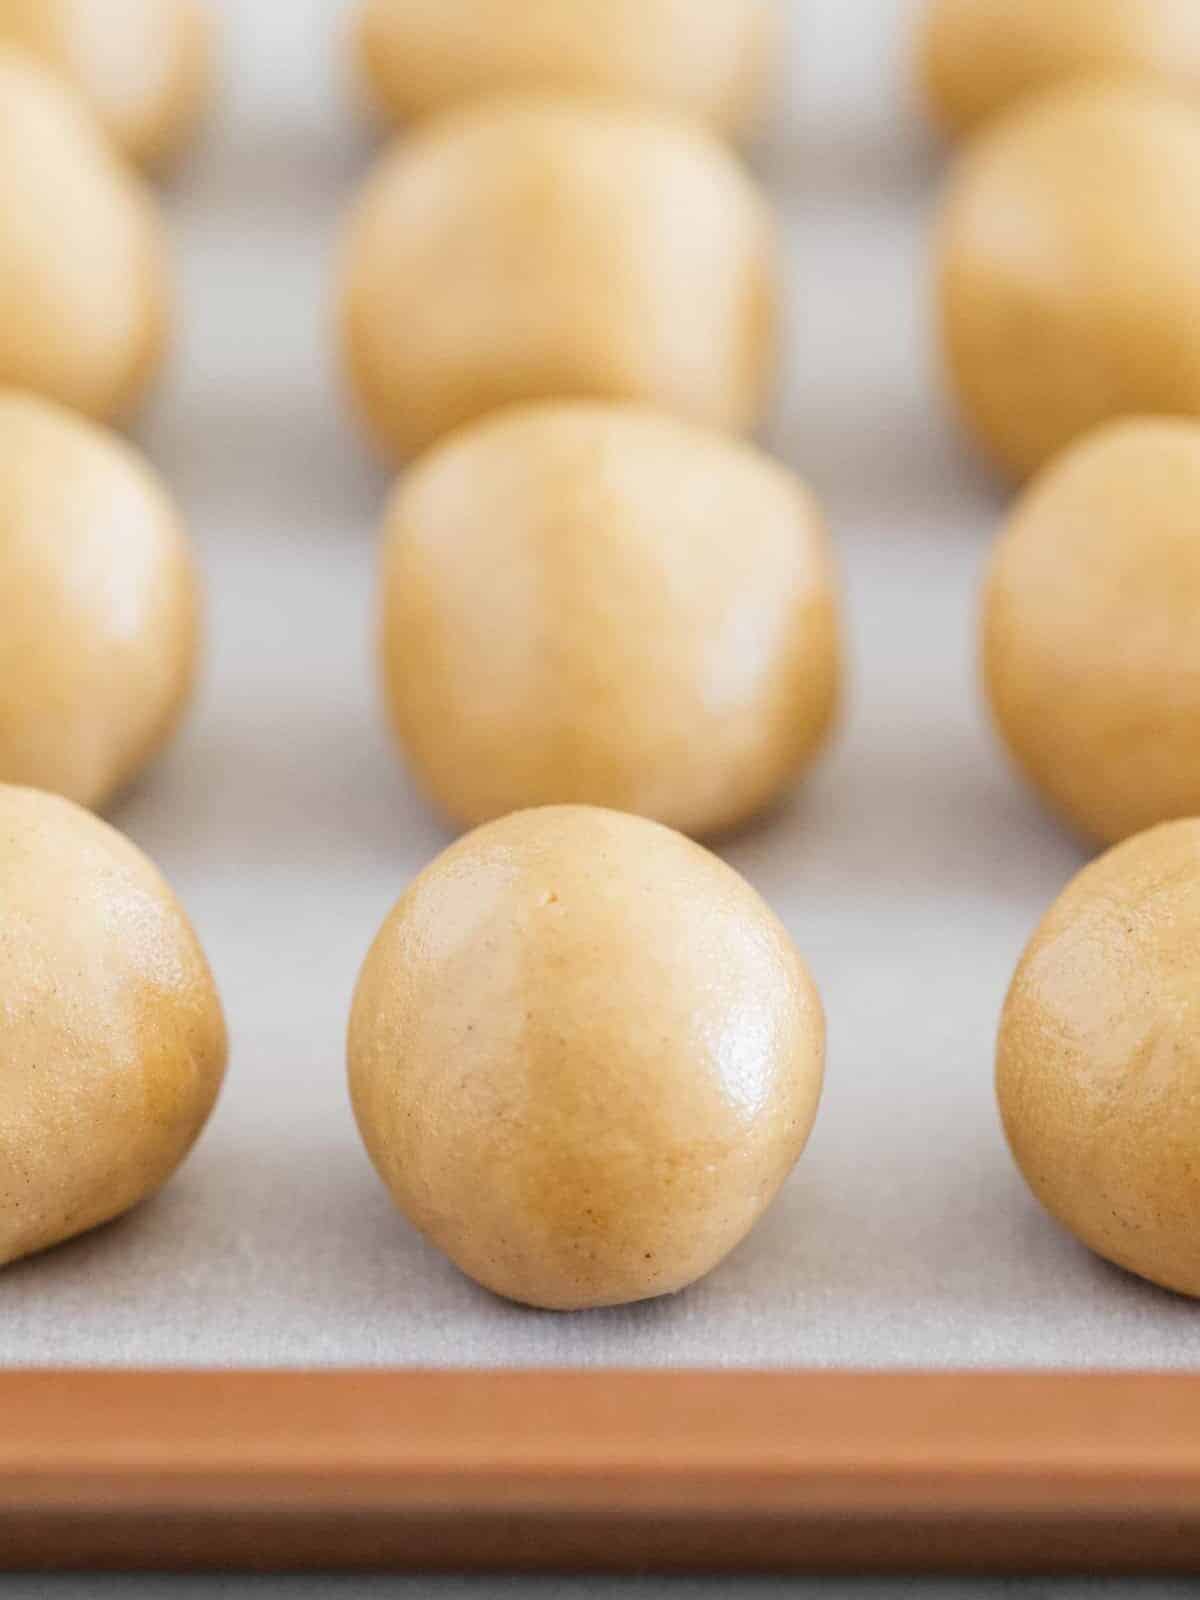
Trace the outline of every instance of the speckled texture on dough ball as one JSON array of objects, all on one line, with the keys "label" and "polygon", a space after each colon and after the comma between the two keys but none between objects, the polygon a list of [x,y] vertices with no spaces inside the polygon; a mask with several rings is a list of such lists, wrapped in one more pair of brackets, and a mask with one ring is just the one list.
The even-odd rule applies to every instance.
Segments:
[{"label": "speckled texture on dough ball", "polygon": [[61,75],[81,96],[123,155],[142,165],[156,168],[176,156],[193,133],[207,100],[211,73],[213,14],[208,0],[0,0],[0,42],[21,46]]},{"label": "speckled texture on dough ball", "polygon": [[819,995],[786,932],[755,892],[730,868],[685,838],[644,820],[592,808],[562,807],[515,814],[461,839],[421,874],[386,921],[365,963],[354,1000],[349,1039],[350,1086],[358,1122],[372,1159],[403,1212],[437,1246],[483,1286],[519,1302],[562,1310],[621,1303],[676,1291],[708,1272],[741,1240],[769,1205],[803,1149],[816,1113],[823,1071],[824,1027]]},{"label": "speckled texture on dough ball", "polygon": [[998,464],[1017,478],[1030,474],[1090,428],[1122,416],[1148,414],[1200,415],[1200,108],[1136,84],[1098,83],[1061,89],[1012,111],[967,148],[955,168],[941,218],[937,247],[941,327],[949,378],[969,427]]},{"label": "speckled texture on dough ball", "polygon": [[356,44],[363,76],[378,106],[395,119],[421,117],[455,103],[498,92],[535,89],[613,96],[660,106],[703,121],[725,132],[738,131],[754,118],[763,98],[777,22],[773,0],[619,0],[480,0],[364,0],[359,16]]},{"label": "speckled texture on dough ball", "polygon": [[0,44],[0,384],[27,388],[102,421],[127,416],[158,369],[167,334],[169,289],[164,230],[153,198],[112,149],[89,114],[60,79],[23,52]]},{"label": "speckled texture on dough ball", "polygon": [[155,868],[131,843],[103,822],[56,796],[0,785],[0,1265],[62,1241],[126,1212],[168,1180],[199,1134],[218,1094],[226,1060],[226,1034],[221,1008],[204,954],[179,904]]},{"label": "speckled texture on dough ball", "polygon": [[999,1102],[1013,1155],[1034,1193],[1050,1213],[1100,1255],[1156,1283],[1196,1297],[1200,1292],[1200,1038],[1197,1028],[1197,953],[1200,949],[1200,821],[1189,819],[1160,826],[1123,843],[1080,873],[1049,911],[1021,960],[1002,1017],[997,1068]]},{"label": "speckled texture on dough ball", "polygon": [[762,413],[775,366],[776,234],[769,206],[739,162],[713,135],[681,122],[620,106],[546,97],[515,97],[485,103],[441,116],[385,155],[354,208],[342,255],[340,324],[346,370],[364,417],[382,448],[402,460],[457,427],[512,401],[582,397],[641,400],[732,431],[752,428]]},{"label": "speckled texture on dough ball", "polygon": [[937,121],[954,134],[967,133],[1024,98],[1064,83],[1101,76],[1139,79],[1200,99],[1200,10],[1193,0],[928,0],[920,38],[920,68],[926,100]]},{"label": "speckled texture on dough ball", "polygon": [[1200,429],[1200,422],[1149,418],[1110,425],[1080,443],[1044,473],[1019,503],[994,551],[983,601],[983,650],[986,688],[997,725],[1018,765],[1059,813],[1088,838],[1111,843],[1158,822],[1200,813]]},{"label": "speckled texture on dough ball", "polygon": [[26,395],[0,390],[0,737],[0,781],[53,790],[85,805],[99,807],[133,780],[169,738],[189,697],[196,665],[199,622],[198,586],[190,549],[174,506],[156,474],[124,441],[60,408]]},{"label": "speckled texture on dough ball", "polygon": [[455,435],[403,479],[389,513],[382,576],[382,659],[388,705],[399,736],[422,783],[451,818],[468,825],[539,803],[585,802],[646,814],[692,834],[713,835],[742,822],[772,801],[817,755],[831,726],[839,691],[840,655],[832,560],[820,511],[800,481],[754,448],[638,406],[577,403],[510,409]]}]

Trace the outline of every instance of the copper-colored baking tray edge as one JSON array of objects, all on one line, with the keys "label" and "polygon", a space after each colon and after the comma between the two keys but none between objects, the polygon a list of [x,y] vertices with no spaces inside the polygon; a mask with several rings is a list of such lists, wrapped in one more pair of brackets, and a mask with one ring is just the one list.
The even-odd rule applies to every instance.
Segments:
[{"label": "copper-colored baking tray edge", "polygon": [[0,1373],[0,1566],[11,1568],[695,1569],[1088,1571],[1174,1571],[1200,1568],[1200,1375],[1137,1375],[548,1371],[119,1372],[71,1370]]}]

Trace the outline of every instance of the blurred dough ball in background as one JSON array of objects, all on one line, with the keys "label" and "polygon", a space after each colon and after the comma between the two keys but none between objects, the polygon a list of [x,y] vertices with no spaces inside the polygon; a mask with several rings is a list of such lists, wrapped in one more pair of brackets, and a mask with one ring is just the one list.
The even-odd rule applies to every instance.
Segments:
[{"label": "blurred dough ball in background", "polygon": [[737,134],[753,122],[765,99],[778,18],[774,0],[520,0],[367,0],[359,12],[356,43],[363,77],[378,107],[395,120],[421,117],[457,102],[499,92],[534,89],[619,97],[656,105],[710,124],[717,131]]},{"label": "blurred dough ball in background", "polygon": [[1154,418],[1110,425],[1078,445],[1046,471],[1018,505],[993,555],[984,601],[984,661],[987,689],[997,724],[1019,766],[1065,818],[1091,839],[1111,842],[1168,819],[1200,812],[1200,422]]},{"label": "blurred dough ball in background", "polygon": [[1018,478],[1028,475],[1089,428],[1118,416],[1146,414],[1200,414],[1200,109],[1138,85],[1091,84],[1059,90],[1013,111],[964,150],[951,179],[937,242],[941,326],[949,377],[970,426],[997,463]]},{"label": "blurred dough ball in background", "polygon": [[638,818],[588,807],[555,807],[508,816],[458,841],[420,875],[387,919],[364,964],[353,1003],[348,1049],[351,1095],[366,1149],[400,1208],[433,1243],[483,1286],[519,1302],[562,1311],[618,1304],[678,1291],[709,1271],[742,1240],[770,1205],[805,1146],[818,1109],[824,1062],[824,1019],[818,991],[786,931],[757,893],[732,868],[676,833]]},{"label": "blurred dough ball in background", "polygon": [[1073,79],[1102,76],[1140,77],[1200,98],[1200,9],[1195,0],[930,0],[920,36],[920,68],[926,100],[935,119],[951,134],[967,133],[1020,99]]},{"label": "blurred dough ball in background", "polygon": [[819,752],[835,714],[840,672],[837,607],[827,535],[815,501],[794,477],[754,448],[639,407],[578,402],[513,409],[460,432],[419,463],[401,484],[389,513],[383,568],[382,652],[387,698],[395,726],[422,783],[451,818],[468,826],[530,805],[576,800],[645,814],[692,834],[711,835],[746,820],[773,800]]},{"label": "blurred dough ball in background", "polygon": [[116,830],[57,796],[0,785],[0,1142],[0,1265],[51,1246],[121,1215],[163,1185],[188,1152],[213,1108],[223,1076],[228,1045],[221,1005],[202,949],[178,901],[150,861]]},{"label": "blurred dough ball in background", "polygon": [[203,0],[0,0],[0,42],[22,46],[63,76],[84,98],[118,148],[134,162],[157,168],[176,156],[194,131],[207,101],[212,69],[212,17]]},{"label": "blurred dough ball in background", "polygon": [[0,385],[30,389],[103,421],[129,412],[158,368],[166,338],[169,291],[164,231],[155,203],[138,178],[112,150],[91,117],[59,79],[24,53],[0,44]]},{"label": "blurred dough ball in background", "polygon": [[1020,962],[1002,1015],[997,1060],[997,1093],[1013,1156],[1035,1195],[1052,1215],[1101,1256],[1164,1287],[1200,1297],[1200,1043],[1195,1024],[1197,951],[1200,947],[1200,820],[1169,823],[1130,839],[1084,869],[1065,890],[1038,928]]},{"label": "blurred dough ball in background", "polygon": [[197,654],[198,594],[192,558],[176,512],[155,474],[124,441],[55,406],[28,396],[0,391],[0,759],[0,781],[54,790],[86,806],[99,807],[133,780],[171,733],[191,688]]},{"label": "blurred dough ball in background", "polygon": [[342,270],[341,325],[346,367],[366,418],[383,447],[403,459],[455,428],[508,402],[579,395],[642,400],[730,430],[750,429],[760,419],[775,370],[776,234],[769,206],[735,156],[705,131],[667,118],[598,103],[521,96],[448,114],[395,146],[369,180],[349,225]]}]

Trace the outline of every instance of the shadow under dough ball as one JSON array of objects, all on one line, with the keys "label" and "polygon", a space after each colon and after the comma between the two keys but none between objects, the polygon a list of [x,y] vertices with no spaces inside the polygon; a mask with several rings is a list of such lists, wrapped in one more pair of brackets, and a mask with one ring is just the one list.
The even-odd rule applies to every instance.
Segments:
[{"label": "shadow under dough ball", "polygon": [[416,772],[439,805],[459,823],[474,824],[530,805],[580,801],[642,813],[692,834],[710,835],[745,821],[775,798],[817,754],[832,724],[839,690],[840,652],[832,559],[819,509],[798,479],[751,446],[640,407],[579,402],[514,408],[464,430],[434,450],[403,479],[388,514],[382,569],[382,666],[391,718]]},{"label": "shadow under dough ball", "polygon": [[1195,1022],[1197,951],[1200,947],[1200,821],[1189,819],[1163,825],[1121,844],[1079,874],[1050,910],[1021,959],[1003,1012],[996,1069],[999,1103],[1012,1152],[1031,1189],[1048,1211],[1098,1254],[1162,1286],[1194,1296],[1200,1295],[1200,1047]]},{"label": "shadow under dough ball", "polygon": [[659,106],[702,121],[723,132],[739,132],[752,122],[764,98],[777,20],[772,0],[613,0],[471,0],[366,0],[359,13],[356,44],[363,79],[378,106],[395,120],[407,120],[492,93],[539,88],[582,94],[608,95]]},{"label": "shadow under dough ball", "polygon": [[22,52],[0,44],[0,384],[27,388],[104,421],[129,413],[158,367],[167,335],[168,279],[163,228],[151,194],[109,145],[90,116],[60,79]]},{"label": "shadow under dough ball", "polygon": [[170,736],[188,698],[195,669],[199,623],[198,585],[188,543],[169,496],[151,469],[123,440],[57,407],[28,396],[0,391],[0,744],[0,781],[56,791],[86,806],[98,807],[131,782]]},{"label": "shadow under dough ball", "polygon": [[760,418],[775,363],[776,232],[767,202],[731,152],[704,130],[636,110],[566,99],[522,97],[489,102],[443,116],[392,149],[369,180],[351,218],[343,251],[340,316],[345,365],[363,413],[382,447],[402,460],[452,429],[510,402],[569,396],[639,399],[729,430],[750,429]]},{"label": "shadow under dough ball", "polygon": [[354,999],[349,1038],[350,1086],[359,1125],[372,1161],[407,1217],[464,1271],[493,1292],[556,1311],[617,1304],[677,1291],[710,1271],[743,1238],[770,1204],[806,1143],[817,1109],[823,1073],[824,1021],[817,991],[783,926],[734,870],[681,836],[645,820],[591,808],[562,807],[511,815],[460,840],[420,875],[386,921],[367,958]]},{"label": "shadow under dough ball", "polygon": [[986,688],[997,725],[1019,766],[1062,816],[1087,837],[1109,843],[1171,818],[1200,814],[1200,430],[1200,421],[1150,419],[1111,424],[1074,447],[1041,476],[1018,504],[993,554],[983,600],[983,651]]},{"label": "shadow under dough ball", "polygon": [[226,1060],[226,1029],[212,977],[193,930],[168,886],[145,856],[107,824],[56,796],[0,785],[0,1265],[53,1245],[114,1218],[146,1198],[169,1178],[197,1138],[217,1097]]},{"label": "shadow under dough ball", "polygon": [[920,71],[925,98],[934,118],[951,134],[968,133],[1020,100],[1069,81],[1100,76],[1140,78],[1200,98],[1200,9],[1190,0],[929,0],[920,35]]},{"label": "shadow under dough ball", "polygon": [[177,155],[193,132],[205,105],[210,84],[212,15],[205,0],[0,0],[0,43],[18,44],[62,75],[85,100],[121,153],[143,166],[158,167]]},{"label": "shadow under dough ball", "polygon": [[997,462],[1017,477],[1028,475],[1089,428],[1116,417],[1143,414],[1200,414],[1200,108],[1138,85],[1102,83],[1065,88],[1012,112],[965,150],[953,174],[941,218],[937,249],[942,336],[949,375],[968,423]]}]

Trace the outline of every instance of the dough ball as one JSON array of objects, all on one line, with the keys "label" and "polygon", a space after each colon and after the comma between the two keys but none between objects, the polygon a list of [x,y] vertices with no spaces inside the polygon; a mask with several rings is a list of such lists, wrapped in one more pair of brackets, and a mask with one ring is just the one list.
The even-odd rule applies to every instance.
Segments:
[{"label": "dough ball", "polygon": [[728,132],[742,130],[762,104],[775,30],[774,0],[620,0],[484,0],[365,0],[360,13],[358,44],[364,78],[379,107],[395,119],[421,117],[455,103],[498,92],[538,89],[626,98],[673,110]]},{"label": "dough ball", "polygon": [[1079,444],[1041,477],[1019,504],[993,555],[984,601],[984,660],[987,689],[997,724],[1020,767],[1065,818],[1090,838],[1111,842],[1165,820],[1200,812],[1200,424],[1180,419],[1151,419],[1110,425]]},{"label": "dough ball", "polygon": [[72,1237],[124,1213],[165,1183],[190,1149],[216,1100],[225,1065],[226,1036],[221,1007],[205,957],[181,907],[153,865],[124,836],[63,799],[27,789],[0,787],[0,1265]]},{"label": "dough ball", "polygon": [[157,167],[175,155],[193,132],[206,102],[211,70],[211,14],[201,0],[0,0],[0,42],[21,46],[64,77],[87,102],[119,149],[139,164]]},{"label": "dough ball", "polygon": [[788,935],[761,899],[731,868],[681,836],[645,820],[591,808],[561,807],[512,815],[458,841],[417,879],[384,924],[358,981],[349,1034],[350,1085],[358,1122],[370,1156],[408,1219],[470,1276],[496,1293],[530,1305],[563,1310],[622,1303],[677,1291],[707,1273],[747,1234],[774,1197],[803,1148],[816,1113],[823,1071],[824,1029],[820,998]]},{"label": "dough ball", "polygon": [[401,484],[388,517],[383,566],[382,664],[392,720],[419,776],[440,806],[459,823],[474,824],[530,805],[576,801],[641,812],[690,833],[707,835],[731,827],[763,808],[812,760],[829,731],[839,687],[839,640],[830,552],[820,513],[802,484],[754,448],[638,406],[577,402],[513,409],[459,432],[419,464]]},{"label": "dough ball", "polygon": [[31,389],[104,421],[131,410],[158,367],[165,341],[168,292],[164,236],[157,210],[148,193],[112,150],[74,95],[58,79],[22,52],[0,45],[0,384]]},{"label": "dough ball", "polygon": [[760,417],[774,360],[775,228],[764,199],[727,148],[697,128],[618,107],[563,100],[524,98],[484,104],[440,119],[394,149],[369,181],[351,223],[344,256],[341,319],[347,369],[365,415],[384,448],[404,459],[449,431],[508,402],[577,396],[641,399],[730,430],[749,429]]},{"label": "dough ball", "polygon": [[99,806],[130,782],[171,733],[191,687],[197,651],[198,597],[192,558],[175,510],[155,474],[123,441],[55,406],[23,395],[0,392],[0,653],[0,781],[57,791],[84,805]]},{"label": "dough ball", "polygon": [[1196,953],[1200,945],[1200,820],[1167,823],[1125,842],[1081,872],[1048,913],[1021,960],[1007,1001],[1000,1030],[997,1085],[1006,1132],[1018,1165],[1039,1201],[1094,1251],[1145,1278],[1193,1296],[1200,1293],[1200,1044],[1195,1025]]},{"label": "dough ball", "polygon": [[1200,109],[1139,86],[1104,84],[1062,89],[1005,118],[965,152],[951,186],[940,235],[941,316],[948,369],[968,421],[999,463],[1015,475],[1027,475],[1092,426],[1126,414],[1200,414]]},{"label": "dough ball", "polygon": [[1019,100],[1072,80],[1099,76],[1141,78],[1200,98],[1200,10],[1192,0],[930,0],[921,37],[921,65],[926,99],[936,119],[952,134],[966,133]]}]

